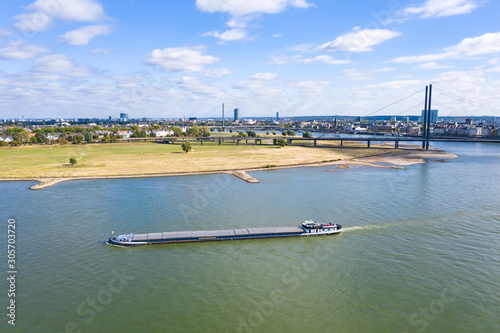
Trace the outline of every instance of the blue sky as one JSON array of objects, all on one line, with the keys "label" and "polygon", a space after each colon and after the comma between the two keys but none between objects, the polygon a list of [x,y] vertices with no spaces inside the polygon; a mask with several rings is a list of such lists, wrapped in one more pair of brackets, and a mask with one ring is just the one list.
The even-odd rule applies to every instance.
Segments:
[{"label": "blue sky", "polygon": [[38,0],[34,1],[4,1],[0,15],[0,118],[33,118],[118,117],[120,112],[128,112],[130,117],[218,117],[223,101],[228,109],[239,108],[243,117],[273,116],[278,111],[282,117],[304,115],[419,115],[423,105],[425,85],[432,83],[435,89],[434,100],[440,115],[473,116],[500,114],[500,1],[486,0],[251,0],[181,0],[159,1]]}]

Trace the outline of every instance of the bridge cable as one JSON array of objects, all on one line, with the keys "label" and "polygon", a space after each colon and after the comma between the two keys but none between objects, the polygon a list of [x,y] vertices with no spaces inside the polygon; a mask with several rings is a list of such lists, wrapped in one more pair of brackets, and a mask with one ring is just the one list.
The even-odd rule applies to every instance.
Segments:
[{"label": "bridge cable", "polygon": [[420,93],[424,91],[424,89],[422,89],[412,94],[397,101],[381,108],[365,116],[366,117],[370,116],[381,111],[390,107],[403,101]]},{"label": "bridge cable", "polygon": [[460,101],[469,103],[475,105],[479,107],[487,110],[491,112],[496,112],[494,113],[500,114],[500,110],[494,108],[489,106],[484,105],[478,102],[456,95],[452,93],[447,92],[437,88],[433,88],[437,91],[442,94]]}]

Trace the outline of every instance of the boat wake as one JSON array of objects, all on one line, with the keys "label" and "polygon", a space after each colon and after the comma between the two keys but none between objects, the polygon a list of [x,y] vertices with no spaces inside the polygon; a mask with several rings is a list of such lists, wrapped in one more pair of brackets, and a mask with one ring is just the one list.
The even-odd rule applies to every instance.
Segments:
[{"label": "boat wake", "polygon": [[353,231],[362,230],[381,229],[387,225],[364,225],[366,226],[361,226],[347,227],[342,229],[343,232]]}]

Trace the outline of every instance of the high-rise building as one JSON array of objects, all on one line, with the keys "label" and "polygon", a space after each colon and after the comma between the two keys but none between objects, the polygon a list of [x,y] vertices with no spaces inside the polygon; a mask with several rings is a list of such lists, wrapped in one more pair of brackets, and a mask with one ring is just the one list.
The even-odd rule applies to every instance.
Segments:
[{"label": "high-rise building", "polygon": [[240,120],[239,116],[239,112],[238,108],[235,108],[234,111],[234,121],[238,121]]},{"label": "high-rise building", "polygon": [[[438,110],[430,110],[430,123],[436,123],[438,119]],[[422,110],[421,118],[422,122],[423,122],[425,118],[424,115],[425,110]]]},{"label": "high-rise building", "polygon": [[276,112],[276,120],[279,121],[279,112]]},{"label": "high-rise building", "polygon": [[128,114],[129,113],[120,113],[120,120],[123,121],[127,121],[129,117]]}]

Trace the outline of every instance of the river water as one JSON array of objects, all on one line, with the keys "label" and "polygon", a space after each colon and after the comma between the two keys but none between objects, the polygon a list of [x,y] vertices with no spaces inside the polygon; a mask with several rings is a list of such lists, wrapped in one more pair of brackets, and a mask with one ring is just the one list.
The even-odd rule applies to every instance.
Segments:
[{"label": "river water", "polygon": [[[328,172],[334,167],[302,168],[250,173],[261,183],[249,184],[233,176],[219,175],[131,179],[71,181],[38,191],[28,190],[34,182],[0,182],[0,216],[3,227],[1,246],[6,252],[7,219],[16,220],[16,327],[7,324],[7,280],[0,281],[3,315],[1,332],[382,332],[500,332],[500,145],[468,143],[441,143],[436,146],[458,155],[458,159],[445,163],[432,162],[408,167],[404,170],[358,167]],[[294,226],[307,219],[342,223],[343,234],[320,237],[178,244],[125,248],[109,246],[105,242],[110,233],[199,230],[267,226]],[[4,275],[8,269],[4,253]]]}]

